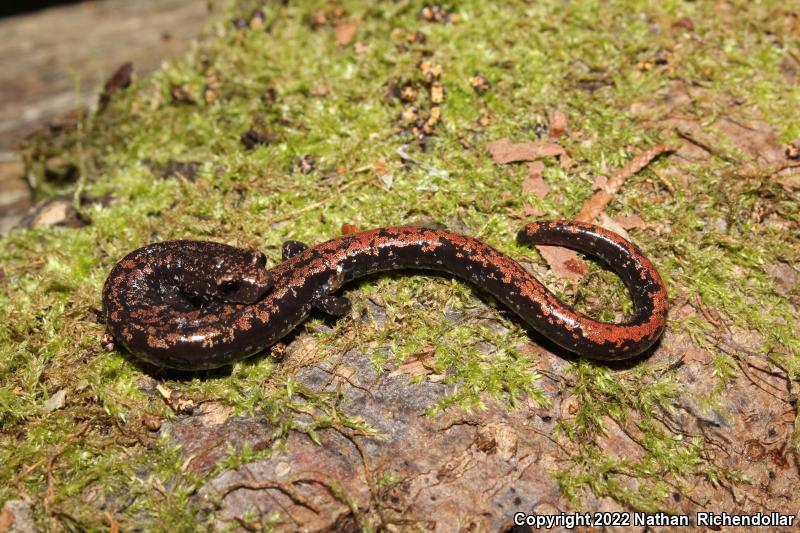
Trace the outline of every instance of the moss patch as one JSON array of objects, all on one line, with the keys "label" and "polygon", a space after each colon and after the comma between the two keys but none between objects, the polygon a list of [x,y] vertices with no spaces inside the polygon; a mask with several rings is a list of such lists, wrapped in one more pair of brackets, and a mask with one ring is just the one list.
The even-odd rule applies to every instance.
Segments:
[{"label": "moss patch", "polygon": [[[141,423],[143,416],[176,417],[158,396],[145,394],[140,382],[150,374],[199,402],[212,400],[230,404],[237,413],[267,412],[282,434],[296,426],[297,410],[313,412],[318,422],[306,430],[337,424],[366,433],[370,429],[337,413],[333,402],[293,386],[291,369],[327,356],[321,345],[372,352],[376,367],[430,351],[435,369],[459,389],[430,415],[446,408],[480,409],[486,393],[517,407],[525,397],[543,402],[535,361],[526,355],[527,332],[501,309],[486,308],[497,328],[474,316],[455,326],[444,321],[444,309],[472,309],[482,297],[463,284],[443,278],[412,275],[375,278],[349,290],[357,309],[377,293],[384,299],[387,319],[382,325],[339,320],[331,330],[316,318],[302,327],[317,341],[297,359],[277,363],[266,355],[236,365],[228,372],[176,377],[139,366],[126,353],[101,348],[100,289],[111,266],[128,251],[157,239],[196,238],[262,248],[273,263],[280,261],[280,244],[289,238],[313,243],[338,235],[344,223],[366,228],[418,221],[439,222],[482,240],[518,258],[541,264],[534,251],[515,245],[513,237],[524,221],[523,204],[535,204],[549,216],[570,218],[592,193],[593,178],[625,163],[635,151],[658,141],[679,141],[655,103],[678,82],[704,91],[682,109],[701,132],[713,136],[716,116],[760,116],[785,143],[800,136],[796,115],[800,92],[785,63],[797,55],[796,19],[777,3],[614,2],[551,1],[496,6],[485,2],[459,2],[457,21],[438,23],[420,18],[423,2],[379,3],[342,2],[340,12],[321,2],[231,4],[209,23],[207,35],[186,59],[172,63],[115,97],[102,115],[88,115],[57,146],[79,175],[77,183],[46,183],[39,195],[72,194],[92,223],[84,228],[37,228],[12,232],[0,239],[0,428],[0,502],[26,494],[42,524],[98,529],[108,526],[105,509],[126,529],[144,520],[165,530],[201,528],[187,497],[205,480],[185,471],[180,454],[163,439],[153,439]],[[659,267],[675,305],[669,328],[712,354],[705,405],[715,409],[730,380],[742,375],[742,357],[757,357],[785,379],[793,398],[800,373],[796,293],[781,292],[767,267],[778,262],[798,264],[798,202],[770,169],[735,144],[717,137],[708,158],[661,160],[631,180],[610,206],[608,214],[639,214],[649,225],[631,235]],[[577,399],[575,411],[559,422],[563,436],[574,444],[572,462],[555,473],[565,494],[579,504],[587,490],[641,510],[674,510],[672,492],[690,492],[687,479],[739,484],[742,475],[709,459],[703,435],[686,436],[661,420],[679,394],[675,365],[644,360],[622,371],[579,360],[568,365],[562,392]],[[553,189],[544,201],[519,194],[524,168],[494,166],[481,146],[497,138],[532,139],[545,130],[548,113],[557,109],[568,113],[571,134],[560,141],[575,162],[567,171],[548,160],[544,177]],[[415,82],[425,91],[419,64],[423,59],[439,65],[445,90],[441,121],[423,144],[413,131],[396,131],[404,105],[386,98],[391,83]],[[608,320],[627,303],[623,285],[593,263],[591,275],[576,284],[544,277],[551,288],[586,312]],[[610,460],[596,442],[609,420],[634,429],[646,453],[638,459]],[[338,16],[360,21],[354,44],[338,47],[333,33]],[[238,29],[233,21],[262,8],[268,29]],[[196,176],[160,176],[170,162],[196,162]],[[67,391],[65,408],[48,412],[44,403],[62,388]],[[49,150],[34,146],[27,156],[35,173]],[[469,82],[479,71],[492,87],[480,95]],[[246,148],[241,136],[255,128],[265,141]],[[425,34],[424,43],[407,36],[416,30]],[[313,156],[313,166],[298,166],[304,156]]]}]

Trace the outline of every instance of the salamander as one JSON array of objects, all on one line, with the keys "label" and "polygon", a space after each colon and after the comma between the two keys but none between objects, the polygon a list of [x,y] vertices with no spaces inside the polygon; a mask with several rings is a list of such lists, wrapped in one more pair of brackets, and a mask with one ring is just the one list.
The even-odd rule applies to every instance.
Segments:
[{"label": "salamander", "polygon": [[239,249],[221,243],[183,240],[154,243],[131,252],[114,266],[103,287],[103,310],[110,331],[133,355],[160,367],[187,370],[209,369],[227,365],[268,348],[304,321],[315,308],[335,317],[349,313],[350,301],[336,294],[350,280],[376,272],[400,269],[427,269],[447,273],[467,281],[492,296],[554,344],[582,356],[603,361],[628,359],[646,350],[655,343],[665,328],[668,306],[666,288],[655,267],[631,242],[598,226],[568,221],[547,221],[526,225],[516,237],[519,244],[543,244],[569,247],[600,258],[623,280],[630,292],[635,309],[632,317],[624,323],[607,323],[593,320],[563,303],[515,260],[474,238],[445,231],[409,226],[388,227],[345,235],[312,247],[296,241],[285,242],[282,249],[283,262],[267,270],[265,256],[261,251]]}]

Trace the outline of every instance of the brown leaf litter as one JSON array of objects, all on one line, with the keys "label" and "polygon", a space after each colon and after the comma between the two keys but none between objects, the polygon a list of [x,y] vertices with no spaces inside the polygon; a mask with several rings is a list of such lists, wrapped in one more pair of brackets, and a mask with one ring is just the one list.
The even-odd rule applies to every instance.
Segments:
[{"label": "brown leaf litter", "polygon": [[356,35],[359,27],[359,21],[355,20],[347,20],[337,24],[335,31],[336,44],[341,47],[345,47],[352,42]]},{"label": "brown leaf litter", "polygon": [[[549,192],[549,185],[542,179],[543,164],[535,160],[545,157],[559,157],[562,166],[570,161],[566,150],[561,146],[553,142],[530,141],[515,143],[506,138],[489,143],[486,147],[496,164],[502,164],[529,161],[529,172],[522,186],[523,193],[533,192],[542,198]],[[611,176],[593,196],[585,202],[575,220],[592,223],[603,211],[629,178],[639,172],[660,155],[676,150],[672,145],[658,144],[637,154],[630,162],[613,172]],[[536,245],[536,247],[557,277],[578,280],[588,271],[586,265],[574,251],[561,247]],[[566,128],[566,118],[551,118],[551,122],[558,121]]]},{"label": "brown leaf litter", "polygon": [[489,143],[486,147],[496,164],[502,164],[531,161],[546,157],[557,157],[561,158],[566,155],[566,150],[556,143],[539,141],[526,141],[518,143],[514,143],[506,137]]},{"label": "brown leaf litter", "polygon": [[525,194],[532,193],[541,198],[545,198],[550,190],[550,186],[543,179],[544,164],[539,161],[536,161],[528,163],[528,173],[522,184],[522,193]]},{"label": "brown leaf litter", "polygon": [[548,136],[550,140],[555,141],[557,140],[566,134],[568,130],[568,117],[563,111],[555,110],[550,113],[549,118],[549,125]]}]

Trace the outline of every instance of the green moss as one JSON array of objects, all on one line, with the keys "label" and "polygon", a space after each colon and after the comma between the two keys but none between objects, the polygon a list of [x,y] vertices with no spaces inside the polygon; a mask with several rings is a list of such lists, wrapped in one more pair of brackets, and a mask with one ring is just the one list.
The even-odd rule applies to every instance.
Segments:
[{"label": "green moss", "polygon": [[[167,531],[201,528],[187,496],[205,481],[184,472],[182,456],[163,439],[151,444],[137,420],[142,412],[171,416],[163,403],[142,393],[136,383],[146,373],[124,353],[100,349],[104,328],[97,320],[102,282],[113,263],[134,247],[165,238],[203,238],[262,248],[275,263],[284,239],[319,242],[338,234],[343,223],[374,227],[416,220],[433,220],[457,226],[515,257],[539,261],[535,252],[513,243],[524,201],[542,208],[551,216],[572,217],[592,192],[592,180],[629,160],[633,151],[664,139],[633,108],[679,80],[705,88],[712,98],[693,117],[705,126],[728,109],[728,95],[759,112],[786,142],[800,136],[796,115],[800,92],[781,72],[780,63],[798,48],[776,4],[736,2],[736,16],[701,2],[550,2],[498,4],[460,1],[456,24],[430,24],[417,19],[422,3],[341,3],[349,16],[361,20],[358,37],[365,49],[337,48],[331,27],[312,29],[306,21],[323,2],[266,3],[266,19],[277,21],[271,32],[235,30],[230,21],[260,4],[230,6],[209,23],[208,36],[184,59],[172,62],[115,97],[103,115],[83,117],[77,129],[26,154],[41,197],[65,193],[84,198],[110,198],[81,208],[93,223],[81,229],[48,228],[17,231],[0,238],[0,319],[0,502],[26,492],[36,503],[37,520],[96,530],[106,526],[98,505],[105,501],[124,530],[144,520]],[[723,141],[710,161],[686,167],[692,182],[670,194],[648,170],[631,179],[609,207],[610,214],[639,214],[658,231],[636,231],[632,236],[659,267],[676,302],[693,298],[712,310],[722,323],[760,334],[764,343],[756,350],[794,381],[800,379],[800,345],[792,302],[778,292],[764,265],[798,259],[798,202],[764,175],[734,178],[747,157]],[[412,275],[375,278],[350,291],[358,309],[372,293],[386,299],[386,324],[360,323],[322,334],[313,322],[307,327],[316,343],[304,357],[306,363],[327,356],[319,345],[362,350],[380,368],[430,350],[435,368],[455,390],[428,414],[449,408],[480,409],[486,393],[516,408],[524,396],[544,404],[534,365],[518,348],[528,341],[524,329],[491,306],[488,322],[470,313],[483,297],[458,281]],[[739,483],[741,476],[708,462],[702,438],[676,434],[655,417],[679,392],[673,371],[645,361],[624,372],[581,361],[570,365],[566,393],[579,399],[576,415],[559,425],[576,449],[569,464],[556,474],[564,493],[577,499],[587,489],[641,510],[670,509],[669,494],[694,476]],[[226,402],[238,414],[263,412],[277,428],[276,438],[301,428],[313,437],[320,428],[333,427],[364,434],[373,430],[338,410],[339,396],[306,391],[291,378],[293,362],[262,357],[236,364],[229,375],[211,373],[184,380],[155,376],[194,399]],[[545,179],[554,189],[544,201],[518,194],[525,168],[495,165],[479,147],[496,138],[531,139],[552,109],[567,111],[574,135],[562,141],[575,163],[566,170],[546,160]],[[442,120],[424,153],[392,129],[402,108],[384,98],[389,82],[417,80],[421,50],[442,67],[447,93]],[[621,282],[592,263],[589,276],[577,284],[546,278],[545,282],[583,310],[604,320],[631,306]],[[719,329],[702,315],[672,319],[670,327],[713,353],[715,392],[700,402],[716,409],[728,381],[739,373],[733,356],[720,347]],[[645,456],[637,460],[609,457],[595,444],[607,419],[636,430]],[[43,182],[44,158],[58,152],[78,181]],[[170,160],[199,162],[196,181],[160,177],[159,170]],[[271,133],[276,142],[246,150],[239,137],[253,126]],[[776,222],[755,223],[750,215],[760,200],[796,231],[788,232]],[[46,413],[43,402],[63,387],[68,390],[66,409]],[[494,84],[489,94],[476,95],[467,79],[479,71]],[[379,159],[389,165],[394,184],[388,191],[371,172]],[[403,45],[404,32],[420,29],[428,36],[425,44]],[[316,169],[305,175],[295,168],[301,155],[314,156]],[[395,151],[406,144],[405,150],[427,166],[403,165]],[[47,496],[47,461],[56,451],[52,496]],[[95,416],[102,420],[78,438],[72,438],[82,421]],[[220,469],[257,457],[247,452],[229,457]],[[693,20],[692,32],[671,27],[682,16]],[[642,67],[667,50],[668,65]],[[446,320],[445,308],[464,314],[458,325]],[[218,98],[207,104],[202,93],[210,83]],[[299,425],[298,412],[313,414],[314,423]],[[487,128],[475,123],[485,112],[494,118]],[[269,88],[277,92],[275,103],[261,97]],[[136,498],[126,507],[125,491]]]}]

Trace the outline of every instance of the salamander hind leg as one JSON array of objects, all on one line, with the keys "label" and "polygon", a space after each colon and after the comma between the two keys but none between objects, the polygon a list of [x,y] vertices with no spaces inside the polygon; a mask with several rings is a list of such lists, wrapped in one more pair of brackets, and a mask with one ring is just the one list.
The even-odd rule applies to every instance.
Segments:
[{"label": "salamander hind leg", "polygon": [[307,249],[308,245],[298,241],[290,240],[283,243],[282,248],[282,258],[284,261],[291,258]]},{"label": "salamander hind leg", "polygon": [[314,302],[314,307],[319,310],[331,316],[338,317],[346,315],[349,311],[351,307],[351,303],[349,299],[342,297],[331,295],[325,295],[317,298]]}]

